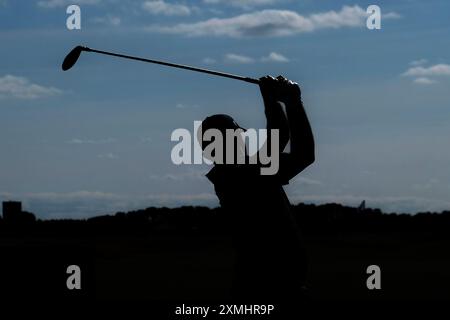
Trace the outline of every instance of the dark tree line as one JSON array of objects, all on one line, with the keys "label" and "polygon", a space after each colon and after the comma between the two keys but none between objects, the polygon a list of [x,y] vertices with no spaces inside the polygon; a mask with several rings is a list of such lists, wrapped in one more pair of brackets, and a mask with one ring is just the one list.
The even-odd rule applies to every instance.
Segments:
[{"label": "dark tree line", "polygon": [[[16,220],[8,221],[0,218],[0,234],[7,234],[11,232],[24,232],[36,234],[71,236],[75,235],[124,234],[152,234],[177,232],[200,233],[226,233],[230,230],[229,221],[221,208],[212,208],[195,206],[185,206],[180,208],[152,207],[145,209],[127,212],[119,212],[113,215],[104,215],[82,220],[37,220],[29,217],[25,220]],[[409,214],[384,213],[378,209],[348,207],[338,204],[330,204],[318,205],[301,203],[292,206],[294,215],[303,233],[308,234],[363,233],[425,232],[446,235],[450,227],[450,210],[439,213],[424,212],[413,215]]]}]

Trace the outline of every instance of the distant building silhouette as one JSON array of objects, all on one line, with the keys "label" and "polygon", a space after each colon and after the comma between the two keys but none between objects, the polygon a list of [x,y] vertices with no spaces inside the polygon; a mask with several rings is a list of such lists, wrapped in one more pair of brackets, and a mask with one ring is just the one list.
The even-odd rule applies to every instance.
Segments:
[{"label": "distant building silhouette", "polygon": [[22,204],[21,202],[13,201],[7,201],[2,203],[3,215],[3,220],[7,222],[9,221],[14,222],[34,222],[36,219],[34,214],[29,212],[23,211],[22,210]]}]

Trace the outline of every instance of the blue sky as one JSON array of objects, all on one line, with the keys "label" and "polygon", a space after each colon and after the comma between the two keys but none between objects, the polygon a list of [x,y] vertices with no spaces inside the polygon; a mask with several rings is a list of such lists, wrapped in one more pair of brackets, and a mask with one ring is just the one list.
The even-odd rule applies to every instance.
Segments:
[{"label": "blue sky", "polygon": [[[193,204],[214,206],[218,204],[212,186],[203,175],[208,171],[207,165],[177,166],[171,163],[170,152],[175,143],[170,141],[170,133],[177,128],[193,129],[193,121],[215,113],[229,113],[244,127],[263,127],[265,123],[261,100],[257,86],[226,79],[90,54],[83,55],[76,67],[67,72],[61,72],[60,65],[65,54],[75,45],[82,44],[96,48],[210,68],[253,77],[282,74],[300,83],[316,139],[316,163],[291,182],[286,190],[292,202],[339,203],[357,205],[365,198],[367,205],[389,211],[415,212],[450,209],[450,142],[450,42],[449,1],[328,1],[256,0],[241,1],[209,0],[187,1],[180,0],[148,1],[87,0],[79,1],[53,0],[29,1],[0,0],[0,200],[22,200],[26,209],[42,217],[83,217],[151,206]],[[365,10],[370,3],[380,5],[382,12],[382,30],[368,30],[365,26]],[[82,30],[69,31],[66,27],[66,7],[74,2],[81,6]]]}]

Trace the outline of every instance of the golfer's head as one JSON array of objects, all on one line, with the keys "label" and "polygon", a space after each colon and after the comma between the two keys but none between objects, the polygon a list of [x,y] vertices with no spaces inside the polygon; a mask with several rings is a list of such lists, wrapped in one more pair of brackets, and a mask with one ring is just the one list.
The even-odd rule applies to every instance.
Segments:
[{"label": "golfer's head", "polygon": [[[208,152],[207,147],[213,143],[218,147],[217,135],[220,134],[222,138],[222,144],[223,156],[225,160],[226,152],[234,151],[235,155],[239,152],[245,152],[245,148],[243,148],[243,139],[239,134],[246,130],[239,126],[235,120],[230,116],[223,114],[215,114],[204,119],[197,133],[197,138],[203,150]],[[233,150],[227,150],[227,135],[229,139],[233,139]],[[213,157],[216,156],[215,152],[217,148],[214,148],[211,154]],[[231,141],[229,141],[228,146],[231,146]],[[210,158],[206,153],[205,158]],[[236,135],[231,136],[232,131]]]}]

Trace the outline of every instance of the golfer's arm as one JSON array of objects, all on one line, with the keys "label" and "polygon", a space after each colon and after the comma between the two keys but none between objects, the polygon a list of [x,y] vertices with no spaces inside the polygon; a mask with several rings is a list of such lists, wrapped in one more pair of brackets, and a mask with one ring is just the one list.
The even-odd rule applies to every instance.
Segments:
[{"label": "golfer's arm", "polygon": [[289,167],[283,169],[287,174],[289,179],[290,179],[305,169],[315,161],[315,145],[312,130],[301,99],[294,99],[296,100],[285,102],[290,135],[290,153],[288,154],[286,163],[281,162],[280,166],[285,165]]},{"label": "golfer's arm", "polygon": [[[270,138],[270,130],[275,129],[279,130],[279,150],[280,154],[283,151],[289,140],[289,130],[288,121],[281,105],[279,102],[274,101],[272,102],[265,102],[265,113],[267,121],[267,128],[268,132],[267,134]],[[268,148],[271,150],[271,140],[267,139]]]}]

